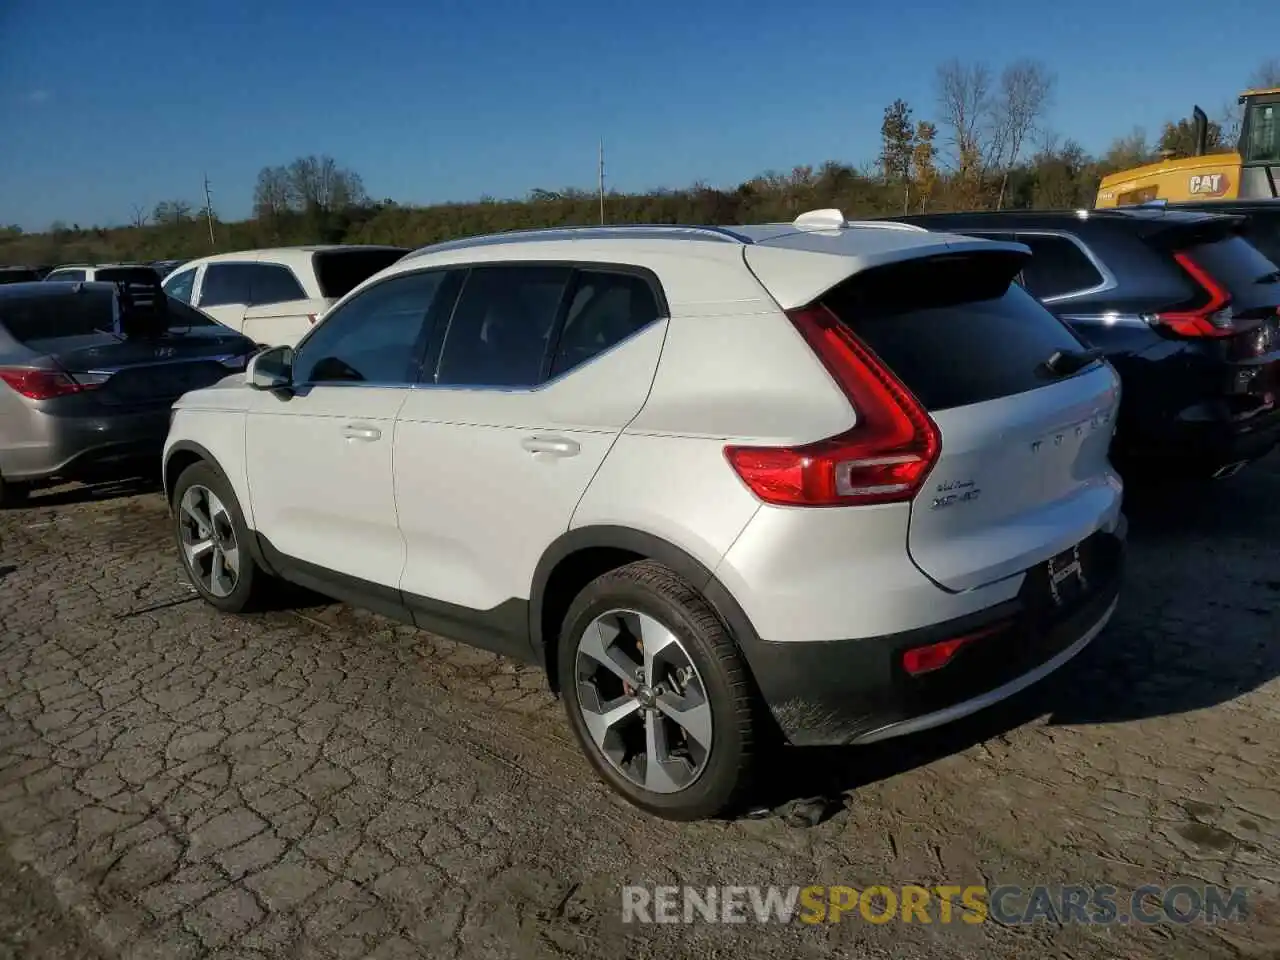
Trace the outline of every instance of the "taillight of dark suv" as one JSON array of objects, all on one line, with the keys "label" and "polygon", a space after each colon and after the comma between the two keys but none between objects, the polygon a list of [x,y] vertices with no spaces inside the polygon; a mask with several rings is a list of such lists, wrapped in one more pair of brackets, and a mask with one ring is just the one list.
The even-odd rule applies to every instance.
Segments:
[{"label": "taillight of dark suv", "polygon": [[1174,251],[1173,259],[1186,276],[1199,290],[1191,301],[1174,305],[1153,315],[1151,319],[1158,329],[1179,337],[1231,337],[1256,329],[1275,316],[1280,305],[1280,271],[1243,238],[1233,237]]}]

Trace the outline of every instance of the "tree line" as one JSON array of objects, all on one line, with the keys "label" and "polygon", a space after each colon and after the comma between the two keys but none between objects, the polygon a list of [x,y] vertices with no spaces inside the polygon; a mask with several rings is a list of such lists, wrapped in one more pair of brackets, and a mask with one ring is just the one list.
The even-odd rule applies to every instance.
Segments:
[{"label": "tree line", "polygon": [[[981,209],[1090,207],[1102,175],[1166,157],[1184,157],[1195,152],[1195,127],[1189,116],[1164,123],[1153,140],[1141,126],[1116,139],[1099,156],[1090,155],[1079,143],[1054,131],[1049,123],[1058,81],[1042,62],[1021,58],[996,70],[986,63],[955,59],[938,66],[931,116],[920,116],[913,105],[899,98],[884,108],[876,160],[859,165],[837,160],[764,173],[727,189],[698,182],[686,188],[606,194],[607,222],[721,224],[788,221],[806,210],[834,206],[853,216],[890,216],[907,212]],[[600,199],[592,190],[535,188],[524,198],[417,206],[369,198],[360,175],[328,156],[308,156],[260,170],[255,186],[251,218],[224,222],[214,210],[182,198],[133,207],[128,225],[103,227],[56,222],[43,232],[27,233],[16,226],[0,226],[0,264],[128,261],[200,256],[210,252],[315,242],[384,243],[413,247],[461,236],[531,227],[598,223]],[[1232,150],[1238,137],[1240,113],[1234,100],[1215,111],[1207,129],[1209,149]],[[1247,87],[1280,87],[1280,59],[1272,59],[1245,78]]]}]

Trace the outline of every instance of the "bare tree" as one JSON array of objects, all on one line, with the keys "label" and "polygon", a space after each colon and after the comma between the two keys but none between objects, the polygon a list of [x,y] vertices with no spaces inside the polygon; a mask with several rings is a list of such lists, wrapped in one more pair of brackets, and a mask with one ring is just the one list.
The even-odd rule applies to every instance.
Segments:
[{"label": "bare tree", "polygon": [[157,204],[152,213],[152,220],[158,224],[175,225],[190,220],[192,216],[192,205],[186,201],[179,200],[163,201]]},{"label": "bare tree", "polygon": [[146,225],[150,221],[150,216],[145,207],[139,204],[133,204],[131,210],[131,223],[133,227],[140,228]]},{"label": "bare tree", "polygon": [[1011,170],[1019,161],[1024,148],[1042,124],[1050,104],[1055,80],[1043,63],[1026,58],[1010,64],[1002,71],[999,92],[993,107],[993,134],[991,139],[999,153],[991,159],[1004,170],[996,207],[1001,210]]},{"label": "bare tree", "polygon": [[976,200],[983,176],[983,162],[989,145],[982,142],[988,126],[992,102],[992,77],[990,69],[984,63],[965,63],[956,58],[939,66],[936,78],[941,124],[947,132],[949,143],[955,152],[952,161],[969,201]]},{"label": "bare tree", "polygon": [[287,170],[292,202],[302,210],[336,211],[364,203],[367,198],[361,178],[354,171],[339,167],[333,157],[313,155],[296,159]]},{"label": "bare tree", "polygon": [[279,216],[291,210],[291,183],[288,169],[283,166],[263,167],[258,174],[254,192],[254,213],[257,218],[270,218]]},{"label": "bare tree", "polygon": [[1270,58],[1262,63],[1249,79],[1249,89],[1267,89],[1280,87],[1280,58]]}]

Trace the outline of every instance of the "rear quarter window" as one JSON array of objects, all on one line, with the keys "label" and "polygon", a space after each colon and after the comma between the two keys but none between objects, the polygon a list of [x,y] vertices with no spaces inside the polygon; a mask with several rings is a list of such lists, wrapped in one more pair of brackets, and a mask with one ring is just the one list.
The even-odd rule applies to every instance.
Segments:
[{"label": "rear quarter window", "polygon": [[940,410],[980,403],[1036,389],[1050,384],[1039,368],[1057,350],[1082,350],[1081,341],[1027,292],[1009,281],[1026,258],[1001,254],[931,258],[860,273],[830,293],[822,302],[868,345],[928,410]]},{"label": "rear quarter window", "polygon": [[323,297],[334,299],[343,297],[365,280],[402,258],[407,251],[398,249],[376,249],[372,250],[347,250],[322,252],[314,254],[313,263],[318,283]]}]

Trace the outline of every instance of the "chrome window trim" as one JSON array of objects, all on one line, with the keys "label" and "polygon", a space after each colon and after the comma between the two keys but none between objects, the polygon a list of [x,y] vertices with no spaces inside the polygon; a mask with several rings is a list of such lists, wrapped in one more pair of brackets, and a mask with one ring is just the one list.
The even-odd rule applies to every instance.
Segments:
[{"label": "chrome window trim", "polygon": [[1025,236],[1055,237],[1068,240],[1079,249],[1097,271],[1102,278],[1101,282],[1093,286],[1050,296],[1037,298],[1044,304],[1054,304],[1110,291],[1119,285],[1112,271],[1093,253],[1089,247],[1074,234],[1068,231],[1048,228],[1022,229],[1013,226],[1005,229],[981,229],[975,230],[965,229],[955,231],[975,236],[1007,235],[1012,234],[1015,242],[1020,242],[1018,238]]}]

